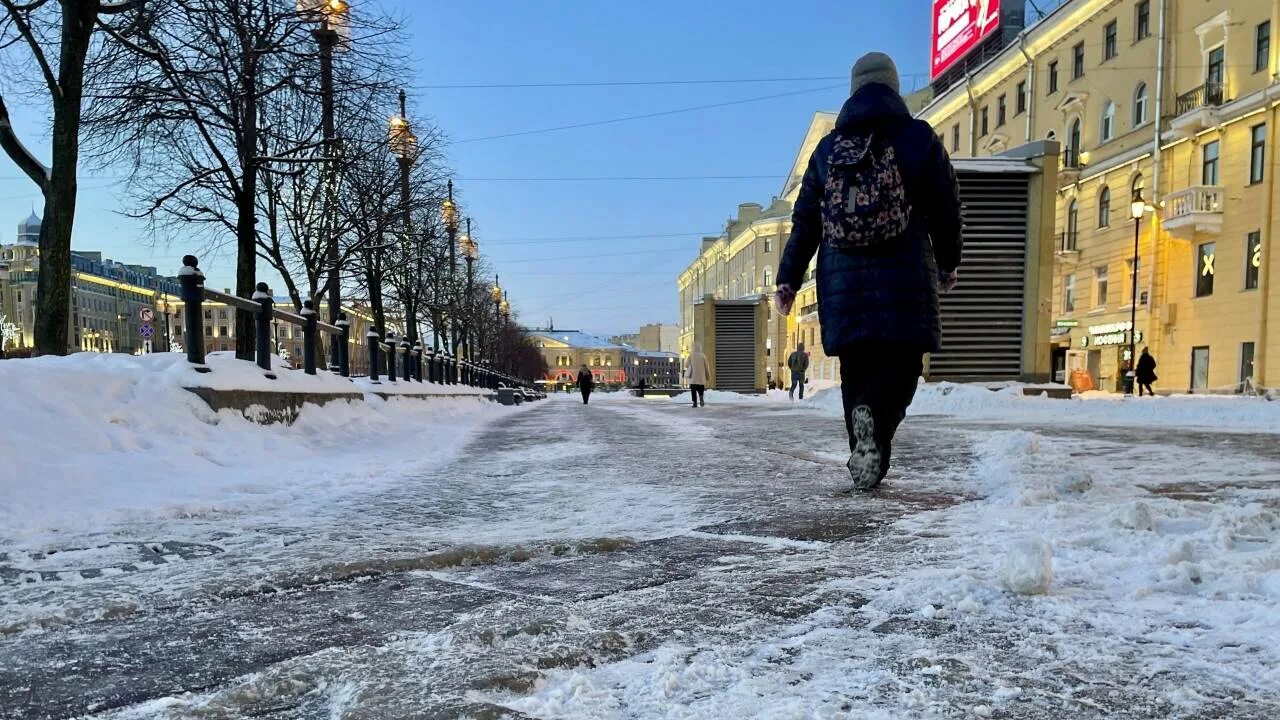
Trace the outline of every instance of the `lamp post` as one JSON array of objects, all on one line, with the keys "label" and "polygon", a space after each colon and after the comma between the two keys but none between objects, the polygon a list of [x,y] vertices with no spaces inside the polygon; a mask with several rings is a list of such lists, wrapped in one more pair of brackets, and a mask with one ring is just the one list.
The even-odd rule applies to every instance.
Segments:
[{"label": "lamp post", "polygon": [[[462,249],[467,269],[466,282],[465,307],[462,332],[462,359],[467,362],[472,362],[474,354],[472,344],[472,316],[471,309],[473,305],[474,283],[474,264],[478,256],[478,244],[471,235],[471,217],[466,217],[466,233],[462,239]],[[468,383],[470,378],[465,378]]]},{"label": "lamp post", "polygon": [[[341,260],[337,240],[333,232],[332,216],[336,199],[335,174],[337,153],[334,114],[333,53],[345,39],[340,35],[347,33],[348,0],[308,0],[307,4],[299,3],[300,9],[306,9],[320,24],[313,32],[319,49],[324,159],[324,179],[325,197],[323,223],[329,236],[326,257],[328,268],[326,287],[328,322],[336,325],[341,309],[340,266]],[[339,349],[336,343],[330,342],[330,370],[337,372],[339,365]]]},{"label": "lamp post", "polygon": [[1131,217],[1134,221],[1134,238],[1132,262],[1131,295],[1131,317],[1129,334],[1128,363],[1128,368],[1124,378],[1124,395],[1132,395],[1136,378],[1136,336],[1137,332],[1136,319],[1138,277],[1139,267],[1139,243],[1141,218],[1146,208],[1146,203],[1140,190],[1135,190],[1130,205]]},{"label": "lamp post", "polygon": [[[499,306],[499,311],[501,319],[500,327],[504,332],[510,320],[510,307],[507,292],[503,290],[503,298]],[[506,371],[510,374],[513,370],[510,357],[505,358]]]},{"label": "lamp post", "polygon": [[[414,289],[405,302],[405,320],[406,338],[410,347],[416,346],[418,337],[417,332],[418,288],[422,273],[422,253],[411,245],[412,229],[410,206],[410,173],[418,151],[418,141],[407,118],[405,91],[401,89],[399,93],[399,114],[391,117],[389,121],[388,134],[389,147],[397,159],[400,172],[400,191],[405,250],[415,255],[415,275],[411,284]],[[421,368],[417,361],[409,362],[420,380]]]},{"label": "lamp post", "polygon": [[[447,296],[446,301],[448,321],[445,347],[454,351],[452,357],[456,358],[457,345],[456,338],[456,300],[455,293],[457,246],[458,216],[457,206],[453,198],[453,183],[450,179],[447,184],[447,197],[442,205],[442,214],[449,243],[449,250],[447,276]],[[445,373],[455,373],[449,377],[456,377],[456,367],[452,359],[446,363]]]}]

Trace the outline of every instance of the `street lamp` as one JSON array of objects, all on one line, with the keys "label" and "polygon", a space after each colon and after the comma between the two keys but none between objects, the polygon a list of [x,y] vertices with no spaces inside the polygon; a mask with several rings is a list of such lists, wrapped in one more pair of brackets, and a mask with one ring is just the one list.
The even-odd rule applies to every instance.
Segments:
[{"label": "street lamp", "polygon": [[[399,114],[390,117],[388,129],[388,142],[392,153],[397,157],[400,173],[400,187],[402,220],[406,250],[412,250],[415,255],[416,274],[410,286],[414,289],[405,300],[405,320],[407,341],[412,348],[417,342],[418,281],[422,275],[422,253],[416,248],[411,248],[412,228],[410,205],[410,173],[418,152],[418,140],[407,117],[405,92],[402,88],[399,92]],[[421,381],[421,367],[415,359],[410,361],[417,378]]]},{"label": "street lamp", "polygon": [[1136,379],[1136,310],[1138,301],[1137,292],[1138,285],[1140,221],[1146,209],[1146,203],[1141,191],[1139,188],[1134,191],[1130,206],[1131,217],[1134,221],[1134,237],[1131,279],[1131,318],[1129,334],[1128,369],[1124,377],[1124,393],[1132,396]]},{"label": "street lamp", "polygon": [[[471,309],[473,305],[474,285],[474,264],[478,256],[478,244],[471,235],[471,217],[466,217],[466,224],[467,230],[461,241],[463,254],[467,268],[467,280],[465,300],[465,315],[463,319],[462,345],[464,360],[468,362],[472,361],[473,349],[471,344],[472,324]],[[469,384],[470,377],[463,379]]]},{"label": "street lamp", "polygon": [[[326,290],[329,324],[337,324],[341,310],[340,266],[341,260],[337,240],[333,232],[332,218],[336,199],[336,167],[337,147],[334,114],[333,53],[335,49],[343,50],[350,41],[349,4],[346,0],[298,0],[297,7],[304,16],[320,24],[313,32],[319,49],[321,82],[325,202],[323,215],[328,244],[326,255],[328,267]],[[330,369],[336,372],[339,367],[339,343],[330,342]]]},{"label": "street lamp", "polygon": [[456,276],[458,213],[457,206],[453,198],[453,183],[450,179],[447,184],[447,196],[441,207],[442,216],[449,242],[449,260],[447,280],[448,285],[447,298],[448,329],[445,344],[447,349],[451,348],[454,352],[446,370],[451,378],[456,377],[457,330],[456,325]]}]

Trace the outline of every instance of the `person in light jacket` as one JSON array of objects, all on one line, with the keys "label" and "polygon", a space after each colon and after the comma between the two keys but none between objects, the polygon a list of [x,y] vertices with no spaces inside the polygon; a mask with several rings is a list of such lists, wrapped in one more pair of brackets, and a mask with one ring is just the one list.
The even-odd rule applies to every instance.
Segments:
[{"label": "person in light jacket", "polygon": [[710,370],[708,361],[702,350],[700,343],[695,343],[692,351],[687,361],[686,376],[688,380],[694,407],[705,406],[705,391],[710,375]]},{"label": "person in light jacket", "polygon": [[594,387],[594,377],[586,364],[582,364],[577,377],[577,384],[582,396],[584,405],[588,404],[590,395]]}]

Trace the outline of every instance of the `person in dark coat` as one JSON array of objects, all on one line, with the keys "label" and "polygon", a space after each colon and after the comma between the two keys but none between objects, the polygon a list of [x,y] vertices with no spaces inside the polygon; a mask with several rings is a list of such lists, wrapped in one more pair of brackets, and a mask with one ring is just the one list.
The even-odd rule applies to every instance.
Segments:
[{"label": "person in dark coat", "polygon": [[577,376],[577,385],[581,393],[584,405],[588,404],[590,395],[594,387],[594,378],[591,372],[584,363],[581,367]]},{"label": "person in dark coat", "polygon": [[848,467],[856,489],[868,490],[878,485],[888,471],[892,439],[914,396],[923,365],[923,354],[941,349],[939,294],[956,286],[962,248],[960,199],[955,173],[946,150],[929,124],[913,118],[899,93],[898,75],[892,59],[881,53],[870,53],[854,64],[850,94],[837,119],[834,131],[819,142],[809,161],[793,211],[792,231],[778,267],[776,299],[779,311],[788,314],[814,254],[822,340],[826,355],[840,357],[843,403],[851,451]]},{"label": "person in dark coat", "polygon": [[1157,366],[1156,361],[1153,356],[1149,354],[1148,348],[1144,347],[1138,360],[1136,366],[1135,378],[1139,389],[1139,396],[1142,397],[1144,393],[1148,395],[1154,396],[1151,384],[1158,379],[1154,371]]}]

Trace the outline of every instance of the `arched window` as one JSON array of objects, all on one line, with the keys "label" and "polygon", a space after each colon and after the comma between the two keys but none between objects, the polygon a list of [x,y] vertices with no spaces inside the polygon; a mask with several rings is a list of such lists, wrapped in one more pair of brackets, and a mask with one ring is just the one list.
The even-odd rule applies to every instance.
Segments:
[{"label": "arched window", "polygon": [[1098,202],[1098,228],[1104,228],[1109,227],[1110,222],[1111,200],[1111,195],[1109,187],[1105,186],[1099,191]]},{"label": "arched window", "polygon": [[1063,240],[1062,249],[1066,251],[1077,251],[1078,223],[1078,202],[1073,198],[1069,204],[1067,217],[1066,230]]},{"label": "arched window", "polygon": [[1134,93],[1133,112],[1133,123],[1134,127],[1138,127],[1146,123],[1148,115],[1148,95],[1146,83],[1139,83]]},{"label": "arched window", "polygon": [[1115,134],[1115,122],[1116,108],[1114,102],[1108,102],[1105,106],[1102,114],[1100,128],[1101,142],[1106,142],[1112,139]]},{"label": "arched window", "polygon": [[1131,197],[1137,196],[1138,194],[1142,193],[1145,188],[1145,181],[1142,174],[1138,173],[1134,178],[1131,184]]},{"label": "arched window", "polygon": [[1081,137],[1081,122],[1079,118],[1075,118],[1069,126],[1068,135],[1066,141],[1066,146],[1067,152],[1065,165],[1069,168],[1080,168]]}]

